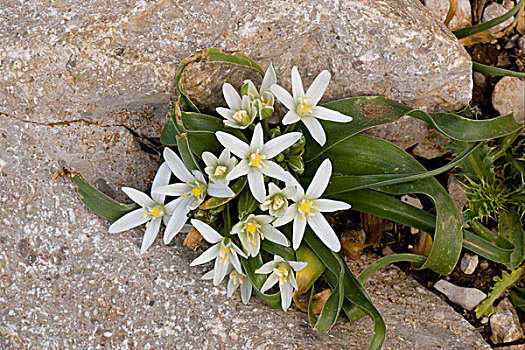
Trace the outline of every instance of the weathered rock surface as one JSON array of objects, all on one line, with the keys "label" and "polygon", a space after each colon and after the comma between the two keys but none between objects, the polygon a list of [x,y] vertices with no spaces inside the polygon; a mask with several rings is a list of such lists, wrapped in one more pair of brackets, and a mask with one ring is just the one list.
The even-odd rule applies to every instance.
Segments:
[{"label": "weathered rock surface", "polygon": [[[472,14],[471,5],[469,0],[459,0],[457,3],[457,9],[455,14],[447,27],[451,30],[455,30],[471,26],[472,24]],[[425,5],[429,10],[436,18],[442,22],[444,22],[449,11],[450,1],[446,0],[426,0]]]},{"label": "weathered rock surface", "polygon": [[[509,11],[504,5],[494,2],[488,4],[485,8],[483,12],[482,22],[484,23],[489,21],[495,18],[503,15]],[[505,21],[487,30],[491,33],[496,33],[501,31],[511,25],[514,20],[513,16]]]},{"label": "weathered rock surface", "polygon": [[515,77],[504,77],[499,80],[494,89],[492,96],[492,104],[497,111],[503,115],[512,113],[517,123],[525,124],[525,80]]},{"label": "weathered rock surface", "polygon": [[506,298],[504,298],[495,309],[490,318],[490,325],[492,334],[491,339],[495,344],[512,342],[519,339],[523,336],[524,332],[520,324],[518,315],[511,302]]},{"label": "weathered rock surface", "polygon": [[479,256],[475,254],[465,253],[462,259],[460,264],[460,268],[464,273],[469,275],[473,273],[478,265],[479,261]]},{"label": "weathered rock surface", "polygon": [[478,289],[474,288],[470,288],[460,287],[453,284],[445,280],[440,280],[434,284],[434,288],[442,293],[452,302],[460,306],[469,311],[473,309],[483,300],[488,296]]},{"label": "weathered rock surface", "polygon": [[[372,333],[371,322],[366,319],[350,324],[342,318],[328,335],[320,336],[307,327],[307,316],[293,308],[287,313],[267,308],[257,297],[246,307],[237,299],[227,299],[225,287],[214,288],[209,282],[199,279],[208,267],[190,268],[189,264],[196,255],[181,245],[183,237],[178,237],[173,245],[164,247],[157,241],[148,254],[140,257],[139,250],[143,233],[139,230],[113,235],[107,233],[108,222],[89,212],[77,198],[72,184],[67,179],[49,180],[54,171],[66,164],[62,157],[46,149],[54,139],[61,139],[65,149],[72,149],[78,142],[73,134],[116,135],[126,130],[122,127],[105,128],[83,123],[50,127],[5,118],[0,125],[0,185],[0,218],[2,225],[0,238],[0,349],[61,348],[122,348],[253,349],[286,348],[361,349],[366,347]],[[367,284],[369,293],[387,322],[388,334],[384,349],[409,349],[416,344],[418,349],[435,349],[440,345],[448,349],[489,349],[477,332],[447,305],[396,268],[387,268],[375,275]],[[94,169],[92,173],[101,172],[100,178],[110,178],[105,189],[115,191],[117,185],[133,185],[145,191],[154,174],[147,170],[155,164],[144,151],[121,155],[106,151],[104,141],[94,144],[101,149],[89,154],[93,163],[105,168]],[[131,149],[138,148],[137,142],[127,135],[122,143]],[[154,164],[141,166],[141,159]],[[84,145],[77,145],[77,152],[82,152]]]}]

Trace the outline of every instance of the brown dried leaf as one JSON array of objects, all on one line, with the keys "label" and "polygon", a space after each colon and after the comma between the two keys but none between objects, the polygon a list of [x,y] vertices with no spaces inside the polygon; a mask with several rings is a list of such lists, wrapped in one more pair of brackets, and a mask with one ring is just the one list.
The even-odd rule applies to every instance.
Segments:
[{"label": "brown dried leaf", "polygon": [[360,258],[362,254],[364,249],[374,244],[369,243],[365,244],[356,243],[345,241],[341,241],[341,252],[345,255],[354,260],[356,260]]},{"label": "brown dried leaf", "polygon": [[451,20],[452,20],[456,13],[458,5],[458,0],[449,0],[449,9],[446,18],[444,22],[444,25],[448,27],[449,24]]},{"label": "brown dried leaf", "polygon": [[425,232],[421,231],[419,231],[419,233],[415,247],[413,249],[413,253],[424,256],[428,256],[432,246],[432,239],[431,235]]},{"label": "brown dried leaf", "polygon": [[375,244],[379,243],[381,239],[383,231],[383,223],[384,219],[380,217],[370,214],[361,212],[361,224],[366,234],[366,243]]},{"label": "brown dried leaf", "polygon": [[183,245],[195,251],[202,245],[204,240],[203,237],[195,227],[192,227],[191,229],[185,238]]},{"label": "brown dried leaf", "polygon": [[[315,315],[320,313],[332,291],[331,289],[326,289],[318,293],[313,296],[313,311]],[[299,299],[300,295],[296,290],[293,294],[293,299],[296,306],[302,311],[308,313],[308,300],[303,301]]]}]

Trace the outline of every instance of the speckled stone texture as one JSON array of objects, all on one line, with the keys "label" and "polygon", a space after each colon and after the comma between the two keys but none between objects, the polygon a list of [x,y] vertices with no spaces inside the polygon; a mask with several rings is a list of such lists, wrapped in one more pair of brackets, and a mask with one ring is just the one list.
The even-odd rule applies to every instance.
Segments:
[{"label": "speckled stone texture", "polygon": [[[120,187],[125,185],[147,190],[160,160],[157,144],[169,98],[174,94],[173,79],[178,61],[198,49],[212,46],[242,50],[266,66],[271,59],[280,67],[278,74],[287,74],[292,64],[299,65],[307,83],[322,69],[330,69],[334,75],[328,98],[362,94],[382,94],[428,109],[460,107],[470,98],[470,59],[444,28],[429,18],[417,0],[398,0],[389,2],[353,1],[312,5],[313,1],[249,3],[240,2],[154,1],[25,1],[5,0],[0,2],[0,235],[0,349],[87,349],[106,348],[129,349],[278,349],[283,348],[364,349],[371,336],[371,321],[364,320],[351,324],[342,319],[327,336],[317,335],[308,328],[306,315],[293,308],[287,313],[270,309],[255,297],[247,308],[237,300],[226,299],[226,291],[199,279],[205,268],[188,268],[195,254],[181,246],[182,236],[166,248],[158,240],[146,256],[138,255],[142,234],[140,230],[114,235],[107,234],[108,222],[89,212],[77,198],[72,184],[66,179],[50,180],[53,172],[68,165],[111,196],[124,200]],[[434,349],[438,346],[449,349],[479,349],[488,348],[472,327],[438,298],[393,267],[379,273],[366,285],[389,326],[385,349]]]}]

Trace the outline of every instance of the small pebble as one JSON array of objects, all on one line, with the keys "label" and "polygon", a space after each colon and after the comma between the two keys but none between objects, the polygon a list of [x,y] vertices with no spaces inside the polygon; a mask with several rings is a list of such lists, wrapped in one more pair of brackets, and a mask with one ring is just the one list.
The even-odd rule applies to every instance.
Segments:
[{"label": "small pebble", "polygon": [[481,262],[479,264],[480,269],[483,270],[487,269],[489,266],[489,265],[488,261],[484,260],[481,260]]},{"label": "small pebble", "polygon": [[518,40],[518,46],[521,51],[525,52],[525,35],[521,36]]},{"label": "small pebble", "polygon": [[419,199],[417,198],[406,195],[405,194],[402,198],[401,196],[401,201],[416,207],[420,209],[423,209],[423,207]]},{"label": "small pebble", "polygon": [[515,77],[511,77],[507,76],[500,79],[494,88],[492,96],[492,103],[495,109],[502,115],[512,113],[517,123],[522,124],[525,122],[525,80]]},{"label": "small pebble", "polygon": [[479,259],[478,255],[474,254],[465,253],[465,254],[462,259],[460,266],[460,268],[465,274],[469,275],[473,273],[478,265],[479,261]]},{"label": "small pebble", "polygon": [[518,316],[513,306],[509,300],[505,297],[498,305],[495,309],[494,313],[490,316],[491,340],[494,344],[506,343],[518,340],[523,336],[523,330],[520,324]]},{"label": "small pebble", "polygon": [[452,302],[464,308],[465,310],[470,311],[476,307],[479,303],[487,297],[487,295],[481,291],[475,288],[466,288],[457,286],[447,281],[442,279],[434,284],[434,288],[442,293]]},{"label": "small pebble", "polygon": [[[484,23],[495,18],[503,15],[509,11],[506,7],[501,4],[492,2],[486,6],[483,12],[482,21]],[[514,20],[514,16],[488,30],[491,33],[496,33],[501,31],[511,25]]]},{"label": "small pebble", "polygon": [[390,246],[386,245],[388,246],[385,246],[382,250],[382,254],[385,256],[392,255],[396,253],[390,248]]},{"label": "small pebble", "polygon": [[483,317],[481,321],[481,324],[487,324],[489,321],[489,317]]}]

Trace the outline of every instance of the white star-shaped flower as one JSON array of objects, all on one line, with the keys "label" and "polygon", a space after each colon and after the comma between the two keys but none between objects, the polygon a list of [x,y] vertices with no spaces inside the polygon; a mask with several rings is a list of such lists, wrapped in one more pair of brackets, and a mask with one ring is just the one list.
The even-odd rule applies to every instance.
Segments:
[{"label": "white star-shaped flower", "polygon": [[319,198],[325,191],[329,183],[332,171],[332,166],[329,159],[325,159],[314,176],[306,192],[298,183],[297,186],[297,192],[292,198],[295,203],[289,206],[284,215],[276,220],[273,225],[277,227],[287,224],[293,220],[293,230],[292,245],[294,250],[297,250],[302,240],[306,228],[306,224],[308,224],[325,245],[333,251],[338,252],[341,247],[339,240],[334,231],[325,218],[322,213],[350,209],[351,205],[341,201],[332,200]]},{"label": "white star-shaped flower", "polygon": [[279,101],[289,110],[284,117],[282,122],[284,125],[293,124],[301,120],[305,125],[314,139],[322,146],[326,141],[326,135],[318,119],[326,120],[336,122],[350,122],[353,118],[339,112],[317,105],[324,93],[331,79],[331,74],[326,70],[322,71],[315,79],[305,94],[302,81],[296,66],[292,67],[292,88],[293,96],[281,86],[275,84],[270,87],[270,90]]},{"label": "white star-shaped flower", "polygon": [[307,266],[307,262],[286,261],[279,256],[274,256],[274,260],[265,264],[254,272],[258,274],[266,274],[271,273],[261,288],[261,292],[265,292],[278,282],[281,294],[281,304],[284,311],[288,309],[291,304],[293,291],[298,289],[297,283],[293,271],[299,271],[303,269]]},{"label": "white star-shaped flower", "polygon": [[230,157],[230,150],[224,149],[218,158],[210,152],[203,152],[202,157],[206,165],[205,172],[209,175],[210,182],[217,183],[227,186],[230,182],[226,178],[229,172],[233,169],[237,162],[235,158]]},{"label": "white star-shaped flower", "polygon": [[295,185],[291,185],[291,183],[286,184],[285,188],[281,190],[275,183],[269,182],[269,194],[264,202],[260,206],[261,210],[265,211],[269,210],[270,215],[274,217],[279,217],[283,215],[288,207],[288,200],[295,194],[297,190]]},{"label": "white star-shaped flower", "polygon": [[302,133],[294,132],[285,134],[264,143],[262,124],[259,124],[255,127],[254,132],[250,145],[247,144],[233,135],[220,131],[216,132],[216,136],[220,143],[233,154],[240,158],[240,162],[235,167],[226,177],[230,181],[244,175],[247,175],[250,189],[255,199],[261,203],[265,201],[266,197],[266,189],[264,185],[264,175],[283,181],[290,181],[290,175],[281,167],[276,163],[270,160],[299,140]]},{"label": "white star-shaped flower", "polygon": [[247,259],[247,257],[240,248],[235,245],[229,237],[224,237],[207,224],[198,220],[192,219],[191,221],[192,225],[196,228],[206,241],[214,245],[207,250],[192,262],[190,266],[200,265],[215,259],[213,284],[216,286],[222,281],[229,270],[230,266],[234,267],[236,271],[242,274],[242,270],[238,255],[239,255]]},{"label": "white star-shaped flower", "polygon": [[182,183],[160,186],[156,188],[153,192],[158,194],[174,196],[180,196],[177,200],[177,205],[175,205],[174,212],[167,225],[166,233],[164,237],[165,244],[168,244],[180,230],[187,220],[187,215],[189,211],[197,208],[204,200],[207,194],[216,197],[226,198],[235,196],[233,191],[226,186],[217,183],[208,185],[202,173],[198,171],[190,172],[176,153],[169,148],[165,148],[163,153],[167,164],[173,173]]},{"label": "white star-shaped flower", "polygon": [[265,239],[284,246],[289,246],[288,240],[286,238],[282,233],[270,224],[274,218],[268,215],[258,215],[250,214],[245,220],[237,223],[232,229],[232,234],[237,234],[241,241],[242,245],[247,251],[249,256],[255,257],[259,253],[261,241]]},{"label": "white star-shaped flower", "polygon": [[241,97],[232,85],[226,82],[223,86],[223,94],[227,104],[228,104],[229,108],[219,107],[215,109],[219,114],[225,118],[224,123],[225,125],[233,128],[244,129],[250,125],[251,125],[254,119],[257,115],[257,108],[252,103],[250,97],[246,95],[241,98]]},{"label": "white star-shaped flower", "polygon": [[270,88],[272,85],[277,83],[277,79],[274,67],[271,62],[265,74],[262,83],[260,87],[260,94],[259,92],[251,80],[246,80],[245,82],[248,86],[247,93],[250,98],[252,103],[256,108],[258,112],[259,117],[261,120],[269,117],[273,114],[274,108],[274,95],[270,92]]},{"label": "white star-shaped flower", "polygon": [[[236,271],[231,264],[228,270],[227,274],[229,274],[229,280],[227,286],[227,296],[230,298],[240,285],[241,296],[242,302],[247,305],[251,297],[252,291],[252,285],[249,279],[244,275]],[[201,279],[209,280],[213,279],[216,271],[212,270],[203,275]]]}]

